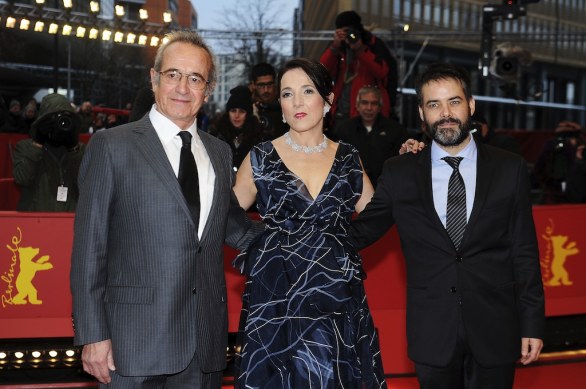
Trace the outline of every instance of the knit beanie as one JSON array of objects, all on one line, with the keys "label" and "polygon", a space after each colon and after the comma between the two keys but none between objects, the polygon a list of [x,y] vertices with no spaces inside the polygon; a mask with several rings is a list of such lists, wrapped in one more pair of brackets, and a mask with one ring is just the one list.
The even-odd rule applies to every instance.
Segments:
[{"label": "knit beanie", "polygon": [[336,29],[353,26],[354,27],[361,27],[361,17],[354,11],[344,11],[337,15],[335,22]]},{"label": "knit beanie", "polygon": [[47,116],[57,112],[61,112],[65,111],[74,112],[73,108],[65,96],[56,93],[45,95],[42,100],[40,106],[38,118],[33,123],[31,127],[36,128],[37,124],[43,120]]},{"label": "knit beanie", "polygon": [[228,111],[234,108],[240,108],[246,111],[248,115],[252,115],[252,98],[250,90],[247,86],[238,86],[230,90],[230,97],[226,104],[226,110]]}]

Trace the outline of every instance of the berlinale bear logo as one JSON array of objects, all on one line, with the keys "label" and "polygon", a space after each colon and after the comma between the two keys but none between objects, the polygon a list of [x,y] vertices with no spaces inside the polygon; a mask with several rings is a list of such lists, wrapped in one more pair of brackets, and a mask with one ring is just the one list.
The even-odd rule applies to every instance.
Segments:
[{"label": "berlinale bear logo", "polygon": [[1,297],[2,306],[30,304],[37,305],[42,304],[42,300],[38,299],[38,292],[33,283],[33,279],[38,271],[49,270],[53,268],[48,255],[44,255],[38,258],[39,248],[27,247],[21,247],[22,234],[20,228],[18,228],[19,236],[13,236],[11,245],[6,246],[12,253],[9,269],[3,273],[0,279],[6,283],[6,288]]},{"label": "berlinale bear logo", "polygon": [[549,224],[546,228],[542,237],[547,243],[545,254],[542,258],[541,262],[544,286],[570,286],[574,283],[570,280],[570,276],[565,266],[568,257],[580,253],[575,241],[568,242],[569,237],[565,235],[554,234],[554,225],[553,220],[549,219]]}]

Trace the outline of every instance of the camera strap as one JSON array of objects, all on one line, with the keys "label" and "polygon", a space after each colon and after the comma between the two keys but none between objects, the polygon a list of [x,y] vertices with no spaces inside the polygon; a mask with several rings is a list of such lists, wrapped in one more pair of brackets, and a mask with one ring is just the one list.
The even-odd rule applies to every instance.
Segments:
[{"label": "camera strap", "polygon": [[57,163],[59,174],[59,185],[57,189],[57,193],[56,200],[60,202],[67,202],[68,187],[64,186],[64,176],[63,165],[65,160],[67,156],[67,152],[64,152],[59,159],[57,157],[50,149],[45,146],[44,145],[44,149],[51,158]]}]

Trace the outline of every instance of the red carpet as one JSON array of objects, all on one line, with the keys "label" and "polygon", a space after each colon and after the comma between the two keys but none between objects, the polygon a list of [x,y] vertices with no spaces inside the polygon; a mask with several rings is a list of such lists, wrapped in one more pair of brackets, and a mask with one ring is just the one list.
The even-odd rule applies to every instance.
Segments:
[{"label": "red carpet", "polygon": [[[586,388],[586,360],[573,363],[560,363],[544,365],[537,365],[529,367],[518,368],[516,373],[514,389],[582,389]],[[409,377],[407,378],[393,378],[387,380],[389,389],[420,389],[415,377]],[[224,386],[223,389],[232,389],[232,386]]]},{"label": "red carpet", "polygon": [[[537,365],[530,367],[525,367],[517,369],[515,384],[513,389],[582,389],[586,388],[585,377],[586,379],[586,360],[583,359],[576,362],[565,362],[559,361],[544,365]],[[49,388],[54,389],[77,388],[96,388],[97,385],[89,383],[60,383],[44,384],[39,383],[37,384],[0,385],[0,389],[45,389]],[[419,388],[416,378],[412,377],[405,378],[392,378],[387,381],[389,389],[417,389]],[[222,389],[233,389],[233,385],[226,385]]]}]

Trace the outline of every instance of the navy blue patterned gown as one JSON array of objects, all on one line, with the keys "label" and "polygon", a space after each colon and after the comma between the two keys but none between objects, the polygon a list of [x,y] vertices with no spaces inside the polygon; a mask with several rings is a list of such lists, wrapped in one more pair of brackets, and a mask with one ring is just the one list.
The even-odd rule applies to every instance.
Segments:
[{"label": "navy blue patterned gown", "polygon": [[313,199],[302,181],[287,168],[270,142],[264,142],[251,149],[251,162],[254,181],[258,191],[257,200],[258,211],[268,227],[256,244],[237,258],[235,264],[247,276],[240,323],[239,342],[241,348],[236,365],[236,388],[386,388],[378,339],[365,297],[361,259],[353,247],[347,243],[346,234],[357,201],[362,191],[362,171],[357,150],[349,144],[340,143],[330,172],[317,198]]}]

